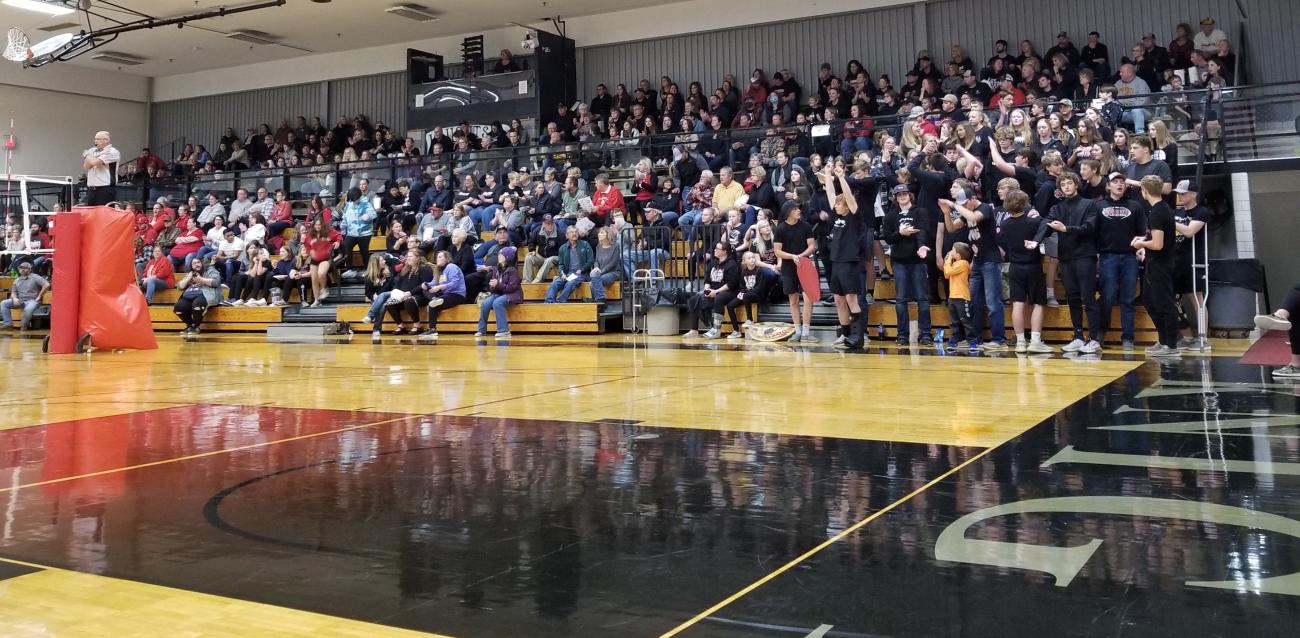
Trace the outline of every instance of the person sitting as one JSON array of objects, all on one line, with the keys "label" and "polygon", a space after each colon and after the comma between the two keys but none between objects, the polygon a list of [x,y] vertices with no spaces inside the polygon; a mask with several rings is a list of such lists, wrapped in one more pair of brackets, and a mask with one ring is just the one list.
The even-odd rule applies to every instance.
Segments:
[{"label": "person sitting", "polygon": [[495,312],[497,329],[496,338],[511,338],[507,314],[508,306],[522,302],[523,298],[520,276],[516,266],[517,258],[516,249],[510,245],[498,250],[496,263],[489,272],[489,277],[487,290],[489,294],[480,305],[480,316],[475,337],[482,337],[486,335],[487,318],[490,312]]},{"label": "person sitting", "polygon": [[293,226],[292,202],[288,201],[287,196],[284,190],[280,189],[275,192],[275,203],[273,206],[268,220],[269,224],[266,231],[266,236],[271,237],[278,237],[285,230]]},{"label": "person sitting", "polygon": [[218,245],[212,265],[222,271],[225,281],[234,281],[236,275],[241,271],[241,257],[244,253],[245,247],[245,242],[236,236],[234,229],[225,226],[223,233],[223,239]]},{"label": "person sitting", "polygon": [[[415,334],[419,333],[419,308],[425,300],[423,293],[423,285],[433,280],[432,270],[419,252],[412,249],[404,256],[400,273],[394,278],[387,305],[387,310],[396,324],[393,334],[399,335],[404,333]],[[411,325],[408,329],[403,320],[404,313],[412,317]],[[375,332],[379,332],[381,328],[379,318],[377,318]]]},{"label": "person sitting", "polygon": [[141,275],[141,286],[144,291],[146,302],[152,304],[155,293],[160,290],[175,288],[176,284],[172,260],[165,256],[161,247],[154,245],[151,258],[146,264]]},{"label": "person sitting", "polygon": [[278,259],[271,274],[272,295],[274,299],[273,305],[278,306],[288,305],[291,291],[298,289],[303,308],[307,306],[309,271],[310,264],[304,251],[296,255],[293,249],[287,243],[278,250]]},{"label": "person sitting", "polygon": [[182,293],[173,308],[174,312],[186,326],[181,334],[199,334],[201,323],[208,308],[221,302],[221,276],[215,265],[196,258],[191,260],[188,274],[177,284]]},{"label": "person sitting", "polygon": [[[739,276],[740,287],[734,298],[724,304],[733,330],[728,336],[728,340],[736,340],[745,338],[745,332],[752,324],[757,316],[758,309],[767,299],[772,288],[779,275],[777,268],[760,260],[758,252],[748,251],[743,254],[740,267]],[[740,322],[737,310],[740,306],[744,308],[746,319],[743,326]]]},{"label": "person sitting", "polygon": [[22,312],[20,317],[19,328],[24,331],[29,327],[30,321],[43,296],[50,288],[49,282],[45,278],[33,273],[32,263],[23,261],[17,264],[18,276],[11,285],[9,298],[0,302],[0,315],[5,329],[13,329],[12,312],[14,308],[21,308]]},{"label": "person sitting", "polygon": [[1300,320],[1300,284],[1296,284],[1286,295],[1281,306],[1271,314],[1265,315],[1257,315],[1254,319],[1254,324],[1262,331],[1275,330],[1287,332],[1291,355],[1288,365],[1273,370],[1272,376],[1281,379],[1293,379],[1300,378],[1300,326],[1300,321],[1293,321],[1293,317]]},{"label": "person sitting", "polygon": [[424,284],[424,294],[429,299],[428,308],[428,329],[421,334],[422,338],[436,339],[438,335],[437,330],[437,320],[441,312],[467,302],[464,273],[457,264],[453,262],[451,253],[445,250],[438,252],[435,258],[437,269],[436,279]]},{"label": "person sitting", "polygon": [[256,242],[248,244],[243,258],[244,266],[241,273],[237,277],[230,290],[230,297],[234,306],[265,306],[269,303],[264,297],[268,292],[270,285],[272,268],[268,254],[261,244]]},{"label": "person sitting", "polygon": [[741,288],[740,269],[736,261],[731,245],[724,240],[720,239],[713,243],[712,249],[713,255],[709,258],[705,272],[704,288],[690,297],[687,304],[690,321],[690,330],[684,334],[682,338],[699,338],[698,327],[701,319],[711,320],[709,330],[702,336],[707,339],[715,339],[720,336],[723,318],[722,311]]},{"label": "person sitting", "polygon": [[571,226],[566,232],[567,243],[559,248],[557,275],[549,287],[545,297],[545,303],[565,303],[574,291],[586,280],[591,269],[594,265],[594,255],[590,244],[584,241],[580,241],[578,229]]},{"label": "person sitting", "polygon": [[364,279],[364,298],[372,304],[361,322],[372,325],[377,319],[380,323],[380,328],[375,329],[372,336],[378,337],[382,326],[382,316],[392,289],[393,279],[391,268],[384,256],[380,255],[372,255],[365,272]]},{"label": "person sitting", "polygon": [[169,253],[164,253],[170,260],[173,271],[181,268],[188,263],[189,259],[201,250],[204,246],[204,233],[191,218],[184,217],[179,220],[179,233],[175,239],[175,242]]},{"label": "person sitting", "polygon": [[623,278],[622,260],[617,240],[617,230],[611,226],[597,230],[597,245],[595,249],[594,264],[589,276],[592,299],[594,303],[605,303],[608,287]]},{"label": "person sitting", "polygon": [[[525,263],[523,276],[524,280],[533,283],[540,283],[551,269],[556,266],[559,259],[559,250],[562,242],[560,233],[552,215],[548,214],[543,216],[541,225],[531,234],[527,245],[529,251],[525,258]],[[567,231],[564,236],[567,237]]]}]

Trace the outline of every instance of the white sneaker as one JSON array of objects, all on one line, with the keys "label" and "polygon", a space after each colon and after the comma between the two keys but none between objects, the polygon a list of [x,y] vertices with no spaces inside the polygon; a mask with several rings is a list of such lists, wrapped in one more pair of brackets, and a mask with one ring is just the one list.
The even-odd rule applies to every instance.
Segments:
[{"label": "white sneaker", "polygon": [[1254,317],[1254,324],[1262,331],[1289,331],[1293,325],[1288,319],[1283,319],[1273,314],[1268,315],[1258,315]]},{"label": "white sneaker", "polygon": [[746,338],[742,331],[733,331],[727,335],[727,340],[738,340]]},{"label": "white sneaker", "polygon": [[702,335],[704,339],[717,339],[722,334],[718,328],[712,328],[706,332]]},{"label": "white sneaker", "polygon": [[328,289],[323,289],[317,301],[317,302],[322,301],[328,298],[329,294]]},{"label": "white sneaker", "polygon": [[250,301],[248,305],[252,306],[263,307],[267,306],[267,302],[263,299],[258,299]]},{"label": "white sneaker", "polygon": [[246,302],[242,299],[238,299],[230,303],[233,306],[244,306]]},{"label": "white sneaker", "polygon": [[698,330],[690,330],[682,335],[682,339],[689,339],[698,338],[701,336]]},{"label": "white sneaker", "polygon": [[509,332],[499,332],[495,333],[495,338],[502,339],[511,338],[512,334]]},{"label": "white sneaker", "polygon": [[1078,351],[1084,354],[1093,354],[1102,350],[1102,346],[1097,340],[1088,340]]},{"label": "white sneaker", "polygon": [[1046,306],[1055,308],[1060,307],[1059,302],[1053,294],[1048,294],[1046,301]]},{"label": "white sneaker", "polygon": [[1047,353],[1051,353],[1056,350],[1052,347],[1039,340],[1040,341],[1032,341],[1028,344],[1027,349],[1028,352],[1038,354]]},{"label": "white sneaker", "polygon": [[801,341],[807,343],[818,343],[819,339],[810,332],[804,332],[801,336]]},{"label": "white sneaker", "polygon": [[446,301],[440,297],[435,297],[429,302],[428,307],[431,308],[435,308],[441,306]]},{"label": "white sneaker", "polygon": [[319,299],[315,301],[308,307],[313,308],[317,308],[321,306],[321,303]]},{"label": "white sneaker", "polygon": [[309,303],[305,300],[302,300],[300,304],[300,308],[305,309],[311,307]]},{"label": "white sneaker", "polygon": [[1081,339],[1074,339],[1069,343],[1062,347],[1063,352],[1076,352],[1080,350],[1085,344]]},{"label": "white sneaker", "polygon": [[1023,340],[1017,340],[1017,342],[1014,351],[1019,354],[1028,353],[1028,342]]},{"label": "white sneaker", "polygon": [[832,345],[836,346],[841,345],[847,341],[847,337],[843,335],[838,335],[834,341]]},{"label": "white sneaker", "polygon": [[371,332],[372,341],[377,341],[375,342],[381,341],[381,332],[376,330]]},{"label": "white sneaker", "polygon": [[373,319],[369,314],[366,314],[362,319],[362,323],[367,324],[367,325],[372,324],[374,320]]},{"label": "white sneaker", "polygon": [[1271,371],[1272,376],[1280,378],[1300,378],[1300,367],[1293,365],[1288,365]]},{"label": "white sneaker", "polygon": [[752,327],[753,323],[751,320],[746,320],[742,325],[742,330],[746,331]]},{"label": "white sneaker", "polygon": [[1154,349],[1148,349],[1148,355],[1152,357],[1178,357],[1182,354],[1178,349],[1158,344]]}]

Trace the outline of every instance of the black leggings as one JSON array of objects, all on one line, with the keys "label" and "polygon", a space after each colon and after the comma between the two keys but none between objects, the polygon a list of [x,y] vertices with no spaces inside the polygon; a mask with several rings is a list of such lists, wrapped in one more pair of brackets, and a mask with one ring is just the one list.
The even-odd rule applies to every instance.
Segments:
[{"label": "black leggings", "polygon": [[359,247],[362,259],[362,268],[367,267],[369,262],[371,236],[345,236],[342,241],[340,251],[342,258],[341,270],[347,270],[350,266],[350,259],[352,252],[354,246]]},{"label": "black leggings", "polygon": [[422,297],[412,296],[398,303],[394,303],[387,306],[387,310],[394,321],[399,325],[405,323],[402,318],[404,311],[409,314],[413,323],[419,324],[419,307]]},{"label": "black leggings", "polygon": [[270,271],[260,275],[254,276],[247,273],[241,273],[236,277],[229,296],[233,299],[249,300],[261,298],[269,291],[269,284],[271,276]]},{"label": "black leggings", "polygon": [[1300,284],[1297,284],[1294,288],[1287,293],[1281,307],[1289,312],[1292,326],[1288,333],[1290,342],[1291,355],[1300,355]]},{"label": "black leggings", "polygon": [[717,294],[713,297],[709,297],[702,292],[698,292],[691,296],[687,303],[690,319],[690,330],[696,330],[701,319],[705,319],[712,326],[712,313],[720,314],[735,297],[734,293],[728,291]]},{"label": "black leggings", "polygon": [[757,283],[753,289],[744,292],[744,298],[733,297],[726,304],[726,308],[733,330],[739,332],[741,328],[741,324],[738,318],[737,308],[743,306],[748,320],[757,321],[757,311],[759,307],[767,299],[770,280],[764,277],[760,276]]},{"label": "black leggings", "polygon": [[203,296],[195,297],[182,295],[175,304],[173,308],[174,313],[178,316],[188,329],[193,329],[198,327],[201,323],[208,306],[207,300]]},{"label": "black leggings", "polygon": [[295,279],[286,277],[282,280],[278,280],[277,284],[280,288],[282,300],[287,304],[290,300],[290,295],[292,290],[297,288],[300,294],[300,301],[307,302],[310,296],[310,278],[306,277]]},{"label": "black leggings", "polygon": [[434,307],[430,307],[428,311],[428,327],[431,331],[436,329],[437,320],[441,312],[451,308],[466,303],[466,297],[456,294],[446,294],[441,297],[444,301],[441,305]]}]

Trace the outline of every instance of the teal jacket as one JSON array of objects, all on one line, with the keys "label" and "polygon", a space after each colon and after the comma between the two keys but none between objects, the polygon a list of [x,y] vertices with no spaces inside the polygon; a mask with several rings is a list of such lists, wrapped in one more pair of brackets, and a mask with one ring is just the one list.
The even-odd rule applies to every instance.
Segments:
[{"label": "teal jacket", "polygon": [[594,253],[589,243],[578,239],[577,245],[581,263],[576,265],[570,264],[570,244],[566,241],[561,244],[558,250],[559,271],[564,274],[576,273],[586,276],[594,265]]}]

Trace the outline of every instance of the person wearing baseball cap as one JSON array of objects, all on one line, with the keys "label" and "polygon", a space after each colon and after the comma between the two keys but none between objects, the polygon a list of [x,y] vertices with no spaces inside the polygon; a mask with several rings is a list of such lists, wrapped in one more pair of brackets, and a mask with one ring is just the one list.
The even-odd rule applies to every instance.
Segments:
[{"label": "person wearing baseball cap", "polygon": [[1204,304],[1203,298],[1209,282],[1203,276],[1208,260],[1208,238],[1207,225],[1210,218],[1210,210],[1199,203],[1199,186],[1194,180],[1184,179],[1176,184],[1173,191],[1176,195],[1177,206],[1174,210],[1176,232],[1174,259],[1174,293],[1179,296],[1182,307],[1182,335],[1177,344],[1178,348],[1184,350],[1209,351],[1209,343],[1196,336],[1188,318],[1197,316],[1197,307]]},{"label": "person wearing baseball cap", "polygon": [[1074,128],[1078,123],[1080,116],[1075,111],[1073,101],[1066,97],[1062,97],[1056,103],[1056,113],[1062,118],[1062,125],[1068,128]]},{"label": "person wearing baseball cap", "polygon": [[526,245],[528,252],[525,257],[523,281],[534,283],[542,283],[549,272],[558,265],[560,245],[565,241],[565,234],[559,230],[552,214],[544,214],[540,225],[529,235]]},{"label": "person wearing baseball cap", "polygon": [[1009,96],[1012,106],[1025,104],[1025,93],[1015,86],[1016,80],[1014,75],[1007,73],[1000,78],[998,87],[989,104],[990,108],[995,109],[999,108],[1001,101]]},{"label": "person wearing baseball cap", "polygon": [[891,247],[891,258],[896,284],[896,316],[898,329],[896,343],[902,347],[910,344],[910,318],[908,314],[908,303],[915,303],[918,311],[919,329],[918,343],[925,346],[932,345],[929,303],[929,275],[928,266],[934,231],[937,227],[929,212],[914,206],[915,197],[906,185],[900,184],[891,189],[891,197],[897,205],[887,210],[883,223],[884,238]]},{"label": "person wearing baseball cap", "polygon": [[1098,341],[1105,344],[1106,333],[1110,330],[1112,308],[1118,303],[1120,307],[1120,317],[1122,346],[1125,351],[1135,350],[1135,307],[1139,267],[1135,249],[1131,245],[1133,238],[1146,235],[1147,230],[1145,205],[1129,197],[1126,175],[1120,172],[1111,172],[1107,179],[1105,197],[1099,202],[1101,207],[1097,219],[1097,247],[1099,255],[1099,293],[1098,308],[1100,319],[1100,334]]},{"label": "person wearing baseball cap", "polygon": [[1216,55],[1219,42],[1227,39],[1226,34],[1221,30],[1217,28],[1215,18],[1207,16],[1200,21],[1201,30],[1193,38],[1193,42],[1195,49],[1199,51],[1208,58]]},{"label": "person wearing baseball cap", "polygon": [[1152,60],[1156,69],[1162,70],[1169,69],[1171,65],[1170,55],[1167,49],[1158,45],[1155,33],[1148,33],[1142,37],[1141,43],[1146,51],[1146,57]]},{"label": "person wearing baseball cap", "polygon": [[1057,53],[1065,56],[1068,63],[1068,68],[1076,68],[1079,66],[1081,55],[1079,50],[1070,39],[1067,32],[1062,31],[1057,34],[1057,40],[1055,45],[1046,51],[1043,58],[1044,62],[1050,66],[1050,62]]},{"label": "person wearing baseball cap", "polygon": [[[786,200],[780,207],[780,223],[776,224],[773,239],[773,248],[777,257],[781,259],[781,274],[782,290],[788,299],[792,322],[796,330],[788,341],[795,342],[801,341],[812,342],[818,341],[810,333],[810,325],[813,307],[813,300],[800,284],[797,269],[801,260],[810,260],[817,247],[816,237],[812,226],[803,220],[801,206],[797,200]],[[802,311],[799,304],[801,292],[803,297]]]}]

